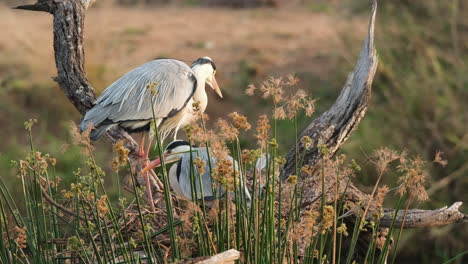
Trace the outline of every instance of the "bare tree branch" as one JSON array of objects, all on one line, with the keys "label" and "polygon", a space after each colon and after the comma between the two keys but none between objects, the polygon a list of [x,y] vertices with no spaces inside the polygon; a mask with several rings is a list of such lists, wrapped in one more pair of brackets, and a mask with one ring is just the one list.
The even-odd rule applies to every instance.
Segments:
[{"label": "bare tree branch", "polygon": [[58,203],[51,197],[48,194],[44,187],[40,186],[42,194],[46,201],[53,206],[57,207],[56,208],[69,215],[80,219],[81,220],[85,221],[86,219],[83,217],[76,214],[75,213],[74,211]]},{"label": "bare tree branch", "polygon": [[[441,226],[456,223],[468,222],[468,215],[463,214],[459,210],[463,202],[457,202],[449,207],[446,206],[442,208],[434,210],[428,210],[412,209],[407,212],[406,218],[404,222],[404,228],[430,227],[435,226]],[[390,227],[393,218],[395,213],[395,209],[384,209],[384,215],[380,221],[380,227]],[[403,222],[404,210],[399,210],[399,211],[395,220],[395,226],[400,228]]]},{"label": "bare tree branch", "polygon": [[[61,89],[70,101],[82,115],[88,110],[93,107],[96,96],[93,88],[87,79],[84,66],[85,62],[85,55],[83,43],[84,25],[85,15],[87,8],[96,0],[40,0],[32,5],[26,5],[15,7],[18,9],[49,12],[53,15],[54,50],[55,60],[58,76],[53,78],[59,85]],[[123,130],[117,127],[115,127],[106,133],[107,138],[113,143],[126,138],[124,146],[130,150],[129,159],[132,166],[136,167],[135,171],[139,171],[140,159],[137,154],[138,146],[131,136]]]},{"label": "bare tree branch", "polygon": [[313,141],[313,147],[306,150],[300,140],[297,142],[298,148],[292,147],[287,156],[287,161],[283,168],[282,175],[283,179],[287,178],[290,174],[295,174],[296,158],[296,153],[305,153],[304,159],[307,165],[317,168],[317,165],[321,158],[319,145],[324,144],[327,148],[330,154],[333,155],[357,127],[364,116],[367,110],[371,95],[371,86],[377,67],[378,62],[374,45],[374,27],[377,8],[377,2],[374,0],[367,36],[362,49],[357,63],[353,72],[348,75],[348,78],[339,96],[332,107],[311,123],[302,133],[300,137],[309,136]]},{"label": "bare tree branch", "polygon": [[233,263],[240,258],[240,252],[234,249],[231,249],[210,257],[204,257],[188,260],[177,262],[177,264],[229,264]]}]

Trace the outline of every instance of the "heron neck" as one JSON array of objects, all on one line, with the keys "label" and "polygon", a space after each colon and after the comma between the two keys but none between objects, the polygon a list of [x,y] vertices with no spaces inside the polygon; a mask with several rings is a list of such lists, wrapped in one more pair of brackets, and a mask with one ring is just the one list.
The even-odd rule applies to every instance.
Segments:
[{"label": "heron neck", "polygon": [[207,106],[208,100],[207,94],[205,88],[205,80],[204,78],[200,78],[197,74],[197,85],[193,98],[195,102],[198,101],[200,102],[200,106],[201,112],[204,112]]}]

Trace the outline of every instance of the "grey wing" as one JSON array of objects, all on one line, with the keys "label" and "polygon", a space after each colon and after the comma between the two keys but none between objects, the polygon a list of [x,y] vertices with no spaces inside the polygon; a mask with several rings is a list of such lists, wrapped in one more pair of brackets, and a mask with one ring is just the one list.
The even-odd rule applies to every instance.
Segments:
[{"label": "grey wing", "polygon": [[[214,198],[211,179],[211,173],[209,168],[208,157],[207,152],[205,148],[194,148],[192,154],[192,159],[195,160],[198,156],[207,163],[204,168],[205,172],[201,176],[201,183],[202,188],[200,188],[200,183],[198,169],[194,165],[195,175],[195,182],[194,186],[196,186],[197,195],[199,199],[202,197],[202,190],[203,192],[203,196],[206,200],[210,200]],[[179,181],[183,195],[190,200],[192,196],[191,186],[190,167],[190,153],[185,153],[181,159],[181,163],[180,176]],[[219,187],[216,192],[218,197],[222,196],[224,193],[224,189],[221,187]],[[215,166],[216,160],[212,155],[211,157],[211,163],[213,168]]]},{"label": "grey wing", "polygon": [[184,63],[180,61],[169,59],[162,59],[149,62],[138,67],[123,76],[108,87],[97,100],[95,106],[91,110],[86,113],[82,123],[92,123],[96,126],[107,119],[115,123],[127,121],[149,120],[153,118],[151,103],[153,100],[155,117],[162,118],[173,115],[182,109],[192,96],[196,88],[196,79],[190,67]]}]

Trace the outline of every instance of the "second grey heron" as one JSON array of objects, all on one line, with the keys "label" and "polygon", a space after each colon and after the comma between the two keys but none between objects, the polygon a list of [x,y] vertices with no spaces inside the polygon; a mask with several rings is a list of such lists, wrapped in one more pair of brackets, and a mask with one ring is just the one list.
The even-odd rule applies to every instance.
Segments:
[{"label": "second grey heron", "polygon": [[[172,141],[167,147],[163,155],[166,164],[176,162],[169,170],[169,181],[172,188],[177,196],[184,197],[185,199],[192,200],[192,193],[196,192],[196,196],[198,200],[202,199],[206,201],[211,201],[219,198],[225,195],[225,188],[220,184],[215,184],[217,192],[213,192],[213,187],[212,182],[216,182],[212,178],[208,162],[210,156],[212,166],[215,167],[216,162],[216,158],[208,154],[206,147],[200,147],[190,146],[189,142],[181,140]],[[239,181],[237,182],[238,188],[238,197],[245,200],[249,205],[251,199],[250,194],[245,184],[242,174],[240,173]],[[193,179],[191,175],[190,165],[198,157],[205,162],[203,172],[200,172],[197,166],[193,165]],[[161,163],[158,157],[146,170],[152,167],[158,167]],[[234,168],[239,169],[237,162],[230,156],[228,157],[233,163]]]}]

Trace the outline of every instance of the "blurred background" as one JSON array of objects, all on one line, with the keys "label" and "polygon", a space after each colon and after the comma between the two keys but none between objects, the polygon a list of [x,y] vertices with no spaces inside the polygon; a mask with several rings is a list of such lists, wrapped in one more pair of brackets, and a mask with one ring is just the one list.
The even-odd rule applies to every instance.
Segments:
[{"label": "blurred background", "polygon": [[[245,89],[249,83],[258,84],[270,76],[282,76],[293,72],[301,80],[299,86],[317,98],[317,116],[331,105],[339,93],[347,75],[353,68],[366,33],[370,10],[370,1],[364,0],[159,0],[99,0],[87,13],[85,33],[86,68],[89,80],[99,94],[114,80],[135,67],[155,58],[164,57],[176,58],[189,63],[199,57],[210,56],[218,64],[217,79],[226,97],[221,102],[210,89],[208,113],[213,122],[233,111],[248,115],[253,124],[260,113],[271,113],[271,105],[259,98],[245,96]],[[370,191],[376,179],[375,168],[366,160],[376,148],[386,146],[399,150],[406,148],[409,153],[431,161],[439,150],[449,162],[446,167],[430,166],[429,202],[412,206],[423,208],[438,208],[460,200],[468,203],[468,2],[456,0],[394,0],[380,1],[376,26],[376,46],[379,58],[379,66],[373,85],[373,99],[366,117],[341,151],[357,161],[363,169],[354,182],[363,190]],[[13,193],[20,193],[16,167],[11,166],[11,160],[23,159],[30,148],[23,122],[31,118],[37,118],[40,123],[32,130],[36,149],[58,158],[56,171],[65,187],[73,180],[73,171],[82,166],[80,150],[70,144],[70,122],[79,122],[80,116],[51,79],[56,73],[53,54],[51,15],[14,10],[10,7],[31,2],[17,0],[1,0],[0,5],[0,176],[10,184]],[[437,228],[408,230],[399,246],[398,263],[440,263],[467,249],[468,226],[460,224]],[[111,147],[105,139],[96,143],[96,156],[107,173],[105,184],[115,189],[116,176],[110,171]],[[280,146],[285,154],[295,139],[291,121],[281,121],[279,125]],[[397,175],[388,173],[383,181],[390,186],[396,186]],[[303,129],[312,119],[301,117],[299,122]],[[254,147],[254,139],[243,138],[246,147]],[[387,199],[388,206],[393,206],[395,197],[391,194]],[[466,205],[461,209],[467,213]]]}]

